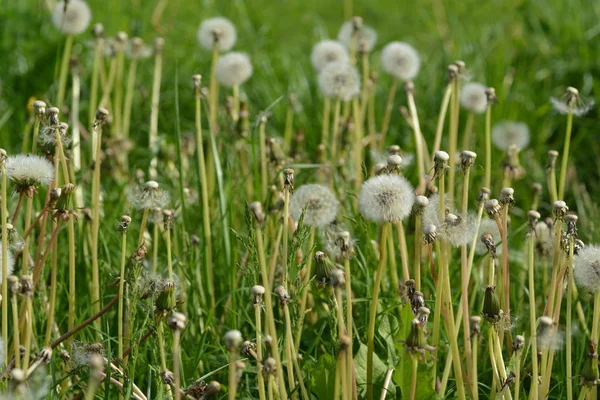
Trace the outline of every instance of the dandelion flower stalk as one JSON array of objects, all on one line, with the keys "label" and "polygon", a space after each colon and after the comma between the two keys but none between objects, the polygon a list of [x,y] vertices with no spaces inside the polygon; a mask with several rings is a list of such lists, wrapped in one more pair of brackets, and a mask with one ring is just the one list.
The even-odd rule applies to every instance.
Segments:
[{"label": "dandelion flower stalk", "polygon": [[[25,331],[23,334],[25,351],[23,359],[23,370],[27,371],[29,366],[29,362],[31,349],[31,345],[33,333],[33,280],[31,275],[23,275],[21,278],[21,292],[24,298],[25,308]],[[8,280],[3,279],[3,283]]]},{"label": "dandelion flower stalk", "polygon": [[551,201],[554,202],[558,200],[558,195],[556,179],[556,163],[559,153],[555,150],[549,150],[548,153],[548,160],[546,166],[547,183]]},{"label": "dandelion flower stalk", "polygon": [[[341,102],[339,98],[335,99],[333,113],[331,144],[330,148],[331,150],[331,162],[336,163],[337,157],[337,152],[338,144],[340,141],[339,134],[340,136],[340,122],[341,106]],[[332,186],[333,184],[334,174],[331,172]]]},{"label": "dandelion flower stalk", "polygon": [[405,83],[405,89],[407,96],[412,123],[415,141],[415,150],[417,158],[417,164],[419,175],[419,183],[417,191],[422,192],[425,174],[425,155],[423,147],[421,130],[414,98],[414,85],[411,80]]},{"label": "dandelion flower stalk", "polygon": [[127,235],[129,227],[131,223],[131,218],[127,215],[122,215],[118,228],[121,232],[121,262],[119,280],[119,289],[118,312],[118,357],[120,360],[124,360],[123,349],[123,337],[124,329],[123,325],[124,319],[123,309],[124,303],[125,273],[127,250]]},{"label": "dandelion flower stalk", "polygon": [[456,65],[450,64],[447,71],[446,86],[439,113],[437,122],[433,148],[432,159],[436,152],[440,150],[443,132],[447,113],[454,87],[454,81],[458,76],[458,69]]},{"label": "dandelion flower stalk", "polygon": [[261,197],[264,201],[267,197],[267,193],[269,184],[268,175],[267,163],[266,142],[266,135],[265,131],[266,127],[267,117],[266,115],[262,115],[260,119],[259,128],[259,133],[260,165],[261,187]]},{"label": "dandelion flower stalk", "polygon": [[286,289],[282,286],[278,286],[275,290],[275,293],[279,299],[279,304],[283,309],[286,323],[285,330],[285,355],[287,366],[288,385],[290,386],[291,396],[292,400],[297,400],[297,393],[294,389],[295,381],[293,363],[293,353],[292,349],[293,345],[293,337],[291,327],[291,321],[288,304],[290,297]]},{"label": "dandelion flower stalk", "polygon": [[[297,102],[296,95],[291,92],[288,96],[288,102],[286,114],[285,126],[284,135],[283,148],[287,155],[290,150],[291,142],[294,129],[294,121],[296,102]],[[325,106],[325,103],[330,102],[326,97],[324,101],[323,124],[322,137],[328,127],[326,127],[325,122],[329,120],[329,111],[328,106]],[[322,139],[322,144],[327,142]]]},{"label": "dandelion flower stalk", "polygon": [[487,107],[485,117],[485,176],[484,183],[483,187],[491,188],[492,157],[492,149],[491,145],[492,141],[491,132],[491,116],[492,106],[496,100],[495,89],[490,87],[486,90],[487,98]]},{"label": "dandelion flower stalk", "polygon": [[102,24],[95,24],[93,30],[95,37],[94,52],[91,75],[90,98],[88,122],[90,129],[93,129],[93,124],[95,120],[95,115],[98,105],[98,89],[100,77],[101,64],[103,64],[103,55],[105,42],[103,37],[104,33]]},{"label": "dandelion flower stalk", "polygon": [[161,38],[157,38],[155,42],[155,53],[151,102],[151,110],[149,136],[149,149],[152,156],[149,169],[149,175],[151,179],[155,179],[157,172],[158,135],[158,120],[160,96],[160,91],[162,72],[162,49],[164,45],[164,40]]},{"label": "dandelion flower stalk", "polygon": [[4,149],[0,149],[0,158],[1,200],[0,204],[1,210],[1,230],[2,236],[1,240],[2,244],[1,250],[2,278],[1,282],[2,298],[2,343],[4,354],[7,354],[8,338],[8,281],[7,277],[9,276],[8,265],[8,237],[7,224],[8,218],[7,201],[8,197],[7,193],[7,179],[6,166],[7,154]]},{"label": "dandelion flower stalk", "polygon": [[293,193],[294,187],[294,169],[286,169],[284,172],[284,181],[283,192],[284,196],[283,215],[283,232],[282,230],[283,241],[282,248],[283,246],[282,254],[283,276],[282,280],[284,287],[287,285],[288,265],[289,221],[289,206],[291,193]]},{"label": "dandelion flower stalk", "polygon": [[116,67],[114,87],[113,114],[113,124],[116,138],[123,138],[123,87],[125,64],[125,46],[128,39],[126,32],[118,32],[116,38],[120,45],[117,46],[116,59]]},{"label": "dandelion flower stalk", "polygon": [[63,51],[60,69],[58,86],[57,101],[57,107],[62,110],[64,103],[66,88],[68,74],[69,68],[69,62],[71,55],[74,39],[73,35],[70,34],[66,36],[64,48]]},{"label": "dandelion flower stalk", "polygon": [[259,396],[259,400],[266,400],[265,386],[262,363],[263,363],[262,340],[262,321],[261,312],[265,290],[263,286],[257,285],[252,288],[253,301],[253,305],[255,313],[256,344],[257,364],[257,376]]},{"label": "dandelion flower stalk", "polygon": [[[129,68],[127,74],[124,105],[123,111],[122,134],[123,138],[129,138],[131,115],[136,80],[138,60],[139,60],[139,53],[143,44],[142,40],[138,37],[134,37],[131,41],[131,60],[129,64]],[[126,171],[128,170],[127,152],[123,152],[122,168]]]},{"label": "dandelion flower stalk", "polygon": [[529,311],[530,333],[532,372],[532,384],[530,390],[532,400],[538,398],[538,353],[536,332],[537,334],[536,323],[535,286],[534,274],[535,266],[535,226],[541,215],[536,211],[529,211],[528,215],[529,217],[528,257],[529,295]]},{"label": "dandelion flower stalk", "polygon": [[451,96],[449,130],[449,143],[448,152],[450,156],[448,166],[448,184],[449,188],[448,195],[450,200],[454,199],[456,155],[457,148],[460,105],[460,74],[462,74],[464,70],[464,63],[460,61],[455,62],[458,68],[458,72],[459,76],[454,81],[454,89]]},{"label": "dandelion flower stalk", "polygon": [[16,276],[9,276],[7,278],[11,293],[10,300],[12,308],[13,322],[13,343],[15,362],[15,368],[21,368],[20,340],[19,318],[18,307],[18,299],[17,295],[20,290],[20,282]]},{"label": "dandelion flower stalk", "polygon": [[463,137],[463,150],[469,149],[471,145],[471,139],[473,131],[473,126],[475,114],[483,113],[487,107],[487,100],[486,87],[479,83],[472,82],[465,84],[460,95],[460,103],[467,111],[467,120],[465,126],[465,131]]},{"label": "dandelion flower stalk", "polygon": [[180,340],[182,330],[185,328],[186,320],[186,316],[178,312],[173,312],[168,318],[167,322],[173,333],[173,368],[174,384],[175,400],[181,400],[181,388],[180,363],[181,359]]},{"label": "dandelion flower stalk", "polygon": [[574,108],[579,97],[579,93],[578,90],[572,87],[568,87],[565,96],[566,102],[568,107],[565,139],[563,149],[563,154],[561,162],[561,169],[559,177],[558,190],[558,199],[564,199],[564,194],[566,178],[570,148]]},{"label": "dandelion flower stalk", "polygon": [[[566,340],[566,365],[567,377],[573,376],[572,371],[572,311],[573,289],[574,284],[572,278],[574,262],[573,263],[574,255],[575,235],[573,233],[568,234],[569,242],[568,267],[567,285],[566,326],[565,338]],[[567,399],[572,400],[573,396],[572,380],[567,380]]]}]

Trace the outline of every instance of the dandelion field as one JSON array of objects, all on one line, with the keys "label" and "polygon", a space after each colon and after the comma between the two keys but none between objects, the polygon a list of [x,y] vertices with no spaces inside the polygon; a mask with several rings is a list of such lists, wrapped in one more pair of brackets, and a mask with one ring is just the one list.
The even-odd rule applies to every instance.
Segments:
[{"label": "dandelion field", "polygon": [[0,9],[0,127],[1,300],[0,398],[15,399],[362,399],[597,398],[600,309],[600,219],[595,96],[600,5],[565,1],[473,2],[417,1],[410,5],[389,1],[192,1],[142,0],[94,2],[41,0],[3,3]]}]

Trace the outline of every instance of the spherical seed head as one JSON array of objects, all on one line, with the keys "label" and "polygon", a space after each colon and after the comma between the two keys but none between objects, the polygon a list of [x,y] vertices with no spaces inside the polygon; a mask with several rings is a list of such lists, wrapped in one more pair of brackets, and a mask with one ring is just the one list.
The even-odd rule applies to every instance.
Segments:
[{"label": "spherical seed head", "polygon": [[522,149],[526,148],[530,141],[530,134],[528,126],[524,122],[508,121],[502,121],[496,124],[495,124],[492,130],[492,140],[495,146],[500,149],[506,151],[511,145],[515,145],[518,149]]},{"label": "spherical seed head", "polygon": [[420,67],[420,58],[417,52],[413,47],[406,43],[400,42],[391,42],[384,47],[381,57],[382,66],[385,71],[394,77],[403,81],[413,80],[418,74]]},{"label": "spherical seed head", "polygon": [[468,83],[464,85],[461,91],[460,97],[460,101],[463,107],[468,110],[474,113],[479,114],[483,113],[487,108],[488,102],[486,92],[486,87],[480,83]]},{"label": "spherical seed head", "polygon": [[[10,276],[13,273],[14,269],[14,259],[12,253],[8,248],[7,250],[7,265],[8,275],[6,276]],[[2,250],[2,246],[0,243],[0,281],[1,283],[3,278],[2,273],[2,265],[3,261],[2,254],[3,254]]]},{"label": "spherical seed head", "polygon": [[249,57],[247,54],[239,52],[230,52],[220,57],[216,63],[215,72],[217,80],[225,87],[231,87],[238,86],[244,83],[252,76],[253,68]]},{"label": "spherical seed head", "polygon": [[128,191],[128,199],[133,206],[138,209],[157,209],[155,208],[163,209],[169,203],[170,199],[169,193],[161,189],[156,181],[149,181],[142,185],[131,189]]},{"label": "spherical seed head", "polygon": [[197,32],[197,41],[199,42],[200,46],[207,50],[212,51],[215,45],[218,51],[223,52],[229,51],[234,46],[237,39],[237,32],[235,27],[231,21],[222,17],[216,17],[203,20]]},{"label": "spherical seed head", "polygon": [[373,176],[362,185],[359,197],[359,207],[361,212],[366,219],[379,223],[388,222],[396,222],[400,221],[410,214],[415,198],[413,187],[410,184],[405,178],[397,175],[386,175]]},{"label": "spherical seed head", "polygon": [[574,266],[573,271],[575,280],[577,285],[592,293],[600,293],[600,246],[596,245],[589,245],[580,250],[579,254],[574,259]]},{"label": "spherical seed head", "polygon": [[295,221],[299,221],[304,211],[304,217],[303,221],[305,225],[316,227],[324,227],[334,221],[338,211],[339,203],[334,194],[327,186],[318,184],[308,184],[299,187],[294,193],[290,201],[290,214]]},{"label": "spherical seed head", "polygon": [[345,63],[349,62],[349,57],[348,52],[341,42],[333,40],[323,40],[313,46],[311,54],[311,62],[316,71],[320,71],[329,64],[333,62],[341,62]]},{"label": "spherical seed head", "polygon": [[321,91],[326,97],[348,101],[352,99],[360,93],[360,77],[357,69],[347,62],[333,62],[328,64],[319,72],[318,79],[318,84]]},{"label": "spherical seed head", "polygon": [[465,215],[460,215],[451,213],[447,213],[445,219],[441,224],[439,236],[446,240],[455,247],[466,245],[471,243],[476,232],[476,225],[473,216],[469,214]]},{"label": "spherical seed head", "polygon": [[56,4],[52,14],[52,21],[55,27],[63,33],[69,35],[78,35],[86,30],[91,20],[91,11],[87,3],[81,0],[71,0],[67,1],[61,1]]},{"label": "spherical seed head", "polygon": [[230,330],[225,334],[223,338],[225,343],[225,345],[228,350],[236,350],[240,345],[243,341],[241,332],[237,330]]},{"label": "spherical seed head", "polygon": [[26,192],[29,196],[33,195],[35,188],[44,185],[50,184],[54,178],[54,167],[52,163],[43,157],[31,154],[20,154],[8,157],[5,165],[8,178],[16,185],[16,192]]},{"label": "spherical seed head", "polygon": [[344,23],[341,27],[338,36],[338,40],[348,49],[351,47],[354,35],[356,35],[356,39],[357,49],[362,49],[362,51],[371,52],[375,45],[377,40],[377,34],[374,29],[361,23],[357,24],[358,20],[354,19]]},{"label": "spherical seed head", "polygon": [[547,316],[541,316],[538,320],[539,329],[542,330],[542,329],[546,329],[553,326],[554,323],[552,318]]}]

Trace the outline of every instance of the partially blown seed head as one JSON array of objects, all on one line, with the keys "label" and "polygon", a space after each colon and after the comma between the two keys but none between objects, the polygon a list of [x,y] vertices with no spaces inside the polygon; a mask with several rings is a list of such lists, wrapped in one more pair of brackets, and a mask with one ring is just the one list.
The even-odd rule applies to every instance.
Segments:
[{"label": "partially blown seed head", "polygon": [[197,32],[197,39],[201,47],[207,50],[213,50],[213,47],[222,52],[229,51],[235,44],[237,37],[237,32],[235,27],[231,21],[222,17],[215,17],[204,20],[201,24]]},{"label": "partially blown seed head", "polygon": [[398,79],[405,81],[414,79],[418,74],[420,67],[420,58],[417,52],[413,47],[406,43],[400,42],[391,42],[384,47],[381,57],[382,65],[383,69],[388,73]]},{"label": "partially blown seed head", "polygon": [[573,272],[576,283],[581,287],[592,293],[596,293],[600,292],[600,246],[596,245],[589,245],[580,251],[580,253],[574,258],[574,268]]},{"label": "partially blown seed head", "polygon": [[349,56],[346,48],[339,41],[331,40],[322,40],[313,46],[311,54],[311,62],[313,66],[317,71],[321,71],[324,67],[333,62],[342,62],[347,63],[349,60]]},{"label": "partially blown seed head", "polygon": [[360,91],[360,79],[359,74],[356,68],[347,62],[334,62],[326,65],[320,72],[318,76],[318,83],[321,91],[326,97],[348,101],[358,95]]},{"label": "partially blown seed head", "polygon": [[521,149],[525,148],[529,144],[530,138],[530,134],[528,126],[524,122],[506,121],[502,121],[493,126],[492,132],[492,141],[496,147],[502,150],[507,150],[509,146],[514,145]]},{"label": "partially blown seed head", "polygon": [[[497,224],[495,220],[485,218],[487,219],[482,219],[479,228],[478,237],[481,237],[486,234],[490,234],[494,244],[501,242],[501,236]],[[484,254],[488,252],[488,250],[486,246],[481,240],[477,240],[475,250],[477,254]],[[496,254],[501,254],[501,246],[496,248]]]},{"label": "partially blown seed head", "polygon": [[128,194],[128,199],[133,206],[138,209],[147,209],[164,208],[169,203],[170,199],[169,193],[161,189],[156,181],[149,181],[144,184],[130,190]]},{"label": "partially blown seed head", "polygon": [[370,52],[376,44],[377,38],[377,32],[371,27],[361,24],[357,25],[353,20],[346,22],[342,25],[338,34],[338,40],[344,44],[347,48],[351,47],[353,36],[356,35],[356,41],[357,49],[361,48],[365,51]]},{"label": "partially blown seed head", "polygon": [[54,177],[54,167],[51,162],[44,158],[33,154],[18,154],[7,159],[6,168],[7,177],[16,185],[16,191],[20,193],[24,192],[29,195],[33,195],[33,191],[38,187],[43,185],[47,185],[53,181]]},{"label": "partially blown seed head", "polygon": [[415,200],[415,196],[413,188],[405,178],[397,175],[380,175],[368,179],[362,186],[359,196],[359,207],[361,212],[366,219],[379,223],[388,222],[397,222],[403,219],[410,214]]},{"label": "partially blown seed head", "polygon": [[227,87],[231,87],[243,84],[252,76],[253,68],[249,57],[247,54],[239,52],[231,52],[220,57],[216,64],[215,72],[217,80],[223,85]]},{"label": "partially blown seed head", "polygon": [[461,90],[460,101],[463,107],[471,112],[479,114],[484,112],[487,108],[487,103],[486,86],[482,85],[483,84],[473,82],[465,84]]},{"label": "partially blown seed head", "polygon": [[86,30],[91,20],[91,11],[86,2],[79,0],[72,0],[68,1],[61,1],[56,4],[52,14],[52,21],[55,27],[63,33],[69,35],[78,35]]},{"label": "partially blown seed head", "polygon": [[290,214],[295,221],[299,220],[304,211],[304,223],[309,226],[318,227],[323,227],[331,223],[335,218],[337,214],[339,203],[334,194],[327,186],[316,184],[308,184],[299,187],[294,193],[290,201]]}]

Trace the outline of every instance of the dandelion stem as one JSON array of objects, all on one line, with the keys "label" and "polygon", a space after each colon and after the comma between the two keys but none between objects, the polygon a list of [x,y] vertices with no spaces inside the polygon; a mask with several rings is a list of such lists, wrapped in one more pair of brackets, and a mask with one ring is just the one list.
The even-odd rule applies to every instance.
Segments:
[{"label": "dandelion stem", "polygon": [[100,75],[100,64],[101,64],[103,55],[104,39],[100,38],[97,38],[95,43],[94,50],[94,55],[92,67],[91,77],[90,98],[89,103],[88,126],[92,131],[95,118],[95,114],[98,106],[98,86]]},{"label": "dandelion stem", "polygon": [[93,128],[92,139],[94,153],[93,156],[93,170],[92,193],[91,201],[92,209],[92,239],[91,243],[92,253],[92,289],[91,298],[94,312],[97,314],[100,308],[99,275],[98,253],[99,241],[100,211],[100,197],[101,157],[102,129],[101,122],[96,121]]},{"label": "dandelion stem", "polygon": [[462,146],[462,150],[467,150],[471,148],[472,137],[474,121],[474,113],[470,110],[467,115],[467,119],[465,125],[465,129],[464,133]]},{"label": "dandelion stem", "polygon": [[25,194],[22,191],[19,195],[18,201],[11,219],[10,223],[13,225],[14,225],[22,205]]},{"label": "dandelion stem", "polygon": [[[287,366],[288,384],[290,388],[291,394],[291,398],[294,400],[298,399],[297,393],[294,388],[295,384],[294,371],[293,365],[295,364],[293,360],[295,356],[292,350],[293,344],[293,338],[291,326],[291,321],[288,304],[286,302],[283,306],[286,324],[285,329],[285,347]],[[301,380],[300,376],[298,380]]]},{"label": "dandelion stem", "polygon": [[454,199],[455,177],[456,156],[458,136],[458,131],[460,107],[459,105],[460,97],[460,79],[454,79],[454,89],[451,97],[450,112],[449,152],[448,153],[450,157],[448,164],[448,194],[451,201]]},{"label": "dandelion stem", "polygon": [[347,351],[346,367],[348,391],[347,392],[349,400],[354,391],[353,386],[353,372],[354,368],[353,353],[353,308],[352,299],[351,276],[350,260],[346,259],[344,262],[346,299],[346,315],[347,335],[349,338],[349,343]]},{"label": "dandelion stem", "polygon": [[180,338],[181,332],[178,328],[173,331],[173,363],[174,385],[175,399],[180,400],[181,398],[180,381],[181,383],[180,370]]},{"label": "dandelion stem", "polygon": [[32,297],[33,293],[29,293],[25,295],[25,322],[24,343],[25,351],[23,361],[23,370],[28,371],[31,348],[31,344],[33,333],[33,312]]},{"label": "dandelion stem", "polygon": [[415,399],[417,382],[418,370],[418,358],[414,355],[411,354],[412,368],[411,378],[410,395],[409,399]]},{"label": "dandelion stem", "polygon": [[565,186],[566,174],[568,166],[568,162],[570,147],[572,129],[573,115],[573,111],[570,107],[567,116],[567,124],[566,129],[565,140],[563,149],[563,153],[561,165],[561,169],[559,178],[558,191],[558,199],[563,199]]},{"label": "dandelion stem", "polygon": [[[417,191],[417,193],[422,193],[424,188],[425,179],[424,178],[426,174],[425,169],[425,152],[423,148],[422,136],[416,105],[415,103],[413,90],[407,88],[407,97],[414,135],[415,143],[415,150],[417,158],[417,163],[419,175],[419,181]],[[452,159],[455,158],[451,148],[450,158],[450,162],[452,165]],[[452,178],[450,181],[450,185],[454,184]],[[453,189],[451,189],[451,193],[453,193]]]},{"label": "dandelion stem", "polygon": [[[285,185],[283,189],[284,195],[283,218],[283,244],[282,257],[283,275],[282,284],[287,288],[288,274],[288,262],[289,220],[289,211],[290,193],[290,189]],[[271,272],[274,278],[274,267]],[[269,280],[272,284],[273,279]]]},{"label": "dandelion stem", "polygon": [[[123,127],[122,134],[124,138],[129,138],[131,117],[135,88],[137,69],[138,61],[137,57],[133,57],[130,63],[128,72],[125,97],[123,121]],[[122,152],[123,156],[123,164],[122,166],[125,171],[128,171],[127,152]]]},{"label": "dandelion stem", "polygon": [[[46,329],[45,344],[50,343],[52,336],[52,332],[54,328],[55,310],[57,287],[57,280],[58,258],[58,248],[56,240],[52,245],[52,256],[50,274],[50,293],[48,309],[48,316]],[[52,222],[56,230],[58,229],[59,222]]]},{"label": "dandelion stem", "polygon": [[387,132],[389,128],[395,95],[396,95],[398,84],[398,78],[393,78],[393,79],[388,96],[384,113],[384,116],[381,125],[381,135],[379,143],[379,150],[383,149],[386,140]]},{"label": "dandelion stem", "polygon": [[261,304],[254,304],[255,314],[256,339],[257,353],[257,374],[259,397],[260,400],[265,400],[265,385],[262,367],[263,356],[262,351],[262,332],[261,309]]},{"label": "dandelion stem", "polygon": [[492,164],[491,131],[491,115],[492,107],[489,103],[486,110],[485,121],[485,178],[483,186],[487,188],[491,188],[491,176]]},{"label": "dandelion stem", "polygon": [[473,400],[478,400],[478,358],[479,336],[477,333],[471,340],[472,347],[471,352],[472,362],[471,360],[473,374],[472,372],[471,376],[472,382],[471,393]]},{"label": "dandelion stem", "polygon": [[123,230],[122,234],[121,247],[121,261],[119,281],[119,290],[118,294],[119,298],[118,307],[118,357],[120,360],[124,360],[124,356],[123,352],[124,348],[123,341],[123,304],[124,300],[123,296],[125,284],[125,269],[126,263],[127,241],[127,230]]},{"label": "dandelion stem", "polygon": [[453,82],[449,82],[446,87],[441,105],[437,123],[433,149],[432,156],[431,158],[433,159],[436,152],[440,150],[442,138],[445,122],[447,112],[454,86]]},{"label": "dandelion stem", "polygon": [[[309,291],[309,284],[312,278],[313,273],[312,268],[313,259],[312,254],[307,260],[305,268],[305,274],[302,279],[301,297],[298,314],[297,328],[295,340],[295,348],[300,348],[300,340],[302,335],[302,331],[305,318],[307,302]],[[309,238],[309,243],[308,247],[311,252],[314,246],[316,231],[315,227],[311,227]]]},{"label": "dandelion stem", "polygon": [[535,264],[534,260],[535,254],[535,236],[533,232],[530,232],[528,239],[528,262],[529,284],[529,301],[530,305],[529,309],[530,325],[530,335],[532,370],[532,382],[530,390],[531,395],[531,399],[538,399],[538,360],[536,320],[535,300],[535,287],[534,274]]},{"label": "dandelion stem", "polygon": [[69,63],[74,39],[73,35],[67,35],[63,52],[61,63],[59,78],[58,90],[57,99],[57,107],[61,110],[64,104],[64,100],[65,96],[67,79],[69,68]]},{"label": "dandelion stem", "polygon": [[259,140],[260,158],[261,180],[261,198],[264,202],[267,198],[268,184],[267,154],[266,151],[266,135],[265,130],[266,122],[266,118],[262,118],[259,127]]},{"label": "dandelion stem", "polygon": [[415,288],[417,291],[421,291],[421,259],[422,237],[422,221],[421,214],[417,213],[415,217],[415,224],[414,247],[414,270]]},{"label": "dandelion stem", "polygon": [[[286,118],[284,135],[283,148],[285,153],[289,154],[293,134],[294,124],[294,112],[293,103],[289,100],[286,114]],[[328,107],[329,99],[326,97],[324,100],[323,127],[322,133],[322,137],[324,137],[325,133],[328,132],[328,127],[324,124],[328,123],[329,110]],[[322,139],[321,143],[328,143]]]},{"label": "dandelion stem", "polygon": [[158,120],[160,96],[160,91],[162,71],[162,51],[156,51],[155,54],[152,91],[151,98],[151,112],[149,134],[149,149],[152,156],[149,169],[149,175],[151,179],[155,179],[157,174],[157,164],[158,142]]},{"label": "dandelion stem", "polygon": [[19,324],[18,301],[16,292],[12,292],[10,300],[11,302],[13,318],[13,346],[15,357],[15,368],[21,368],[20,342]]},{"label": "dandelion stem", "polygon": [[330,148],[331,150],[331,158],[332,168],[331,177],[332,185],[333,187],[334,174],[335,166],[339,163],[337,152],[338,145],[340,141],[339,134],[340,136],[340,123],[341,103],[340,99],[336,99],[334,105],[334,111],[332,131],[331,144]]},{"label": "dandelion stem", "polygon": [[[0,204],[1,212],[1,229],[2,237],[1,239],[2,245],[1,249],[2,253],[1,261],[2,265],[2,278],[1,283],[2,299],[8,299],[8,287],[7,283],[8,271],[8,234],[6,221],[8,220],[7,199],[8,199],[7,190],[7,177],[5,165],[5,160],[0,160],[1,192],[1,200]],[[8,338],[8,301],[4,300],[2,303],[2,343],[4,354],[7,354]]]}]

